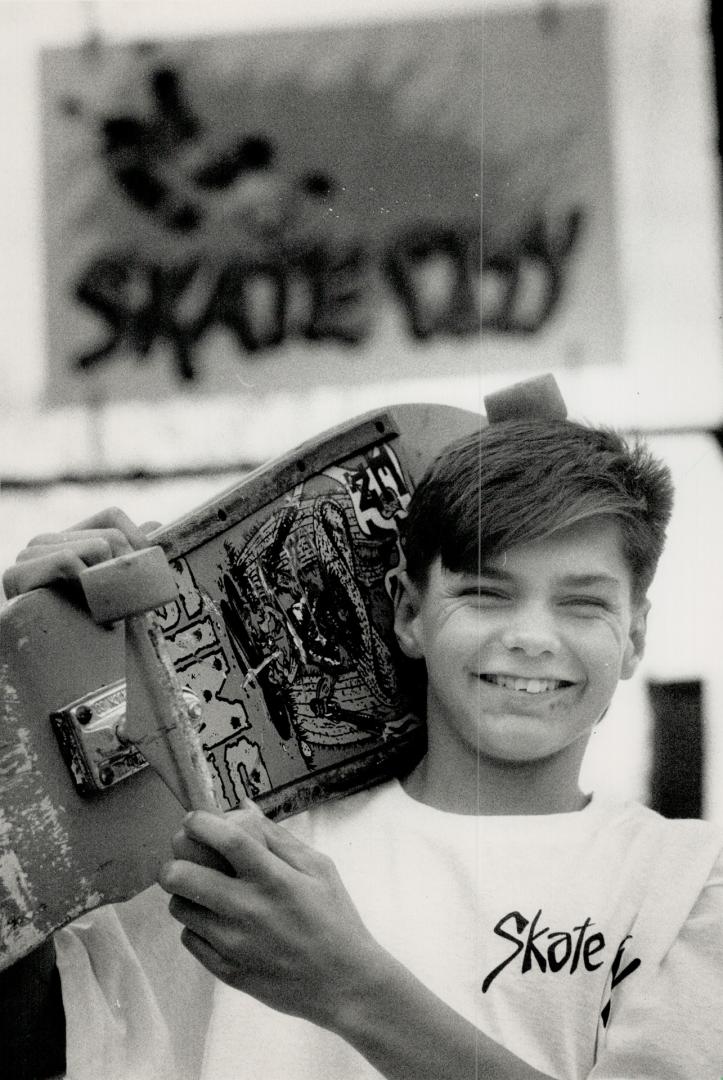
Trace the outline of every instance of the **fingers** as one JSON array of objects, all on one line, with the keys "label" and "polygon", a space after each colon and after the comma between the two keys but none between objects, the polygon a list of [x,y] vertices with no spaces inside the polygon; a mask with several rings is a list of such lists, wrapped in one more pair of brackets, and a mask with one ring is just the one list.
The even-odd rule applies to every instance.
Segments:
[{"label": "fingers", "polygon": [[219,871],[233,877],[234,872],[232,867],[225,858],[207,846],[194,840],[183,830],[179,830],[172,840],[172,849],[175,859],[191,862]]},{"label": "fingers", "polygon": [[302,873],[313,875],[323,873],[333,867],[333,863],[331,859],[305,844],[283,826],[269,822],[265,834],[266,843],[269,851],[288,866]]},{"label": "fingers", "polygon": [[226,960],[205,940],[186,927],[181,934],[181,942],[188,952],[214,975],[221,980],[226,980],[228,976],[229,966]]},{"label": "fingers", "polygon": [[263,850],[293,869],[308,874],[316,874],[325,870],[330,861],[297,838],[285,828],[266,819],[259,809],[248,800],[249,809],[230,812],[222,816],[209,814],[202,811],[190,813],[184,823],[184,830],[187,836],[219,852],[233,867],[237,874],[268,870],[274,865]]},{"label": "fingers", "polygon": [[219,946],[210,936],[215,917],[237,921],[248,916],[247,907],[263,897],[278,899],[290,887],[293,895],[299,887],[297,872],[329,881],[333,865],[329,859],[303,844],[284,828],[271,823],[254,811],[238,811],[224,815],[195,811],[188,815],[181,830],[173,839],[174,859],[165,864],[159,876],[161,887],[173,896],[170,905],[171,914],[200,936]]},{"label": "fingers", "polygon": [[[178,897],[174,895],[168,905],[170,916],[182,925],[181,940],[185,945],[190,935],[197,949],[202,950],[205,958],[201,962],[214,968],[226,964],[226,957],[232,956],[239,947],[244,948],[249,935],[254,935],[254,928],[245,928],[238,915],[234,916],[232,929],[228,918],[219,919],[216,914]],[[201,959],[197,952],[197,958]]]},{"label": "fingers", "polygon": [[[132,549],[140,549],[148,546],[148,538],[144,526],[139,527],[123,511],[116,507],[111,507],[102,510],[70,528],[69,532],[83,532],[100,530],[122,535]],[[147,524],[156,527],[156,522]]]},{"label": "fingers", "polygon": [[63,582],[78,583],[79,576],[86,567],[95,565],[121,554],[129,553],[133,550],[126,539],[119,534],[113,536],[105,532],[96,536],[77,533],[63,534],[47,534],[34,538],[23,551],[18,554],[16,563],[6,571],[3,577],[3,587],[8,598],[43,587]]},{"label": "fingers", "polygon": [[198,810],[186,816],[183,829],[174,836],[172,847],[175,859],[165,864],[158,881],[165,890],[221,914],[231,914],[235,890],[226,886],[236,878],[253,878],[261,888],[274,888],[278,880],[280,864],[268,851],[260,826],[266,820],[255,811],[234,811],[227,816]]},{"label": "fingers", "polygon": [[144,528],[136,526],[124,512],[114,507],[102,511],[62,532],[40,534],[32,539],[18,555],[15,565],[7,570],[3,576],[3,587],[8,598],[43,587],[61,583],[77,584],[80,573],[86,568],[148,546],[149,541]]},{"label": "fingers", "polygon": [[248,934],[244,929],[240,910],[235,910],[229,915],[221,912],[221,917],[215,912],[174,894],[168,904],[169,915],[182,925],[181,942],[200,962],[220,978],[225,978],[229,971],[229,965],[226,958],[227,954],[233,955],[234,950],[240,946]]},{"label": "fingers", "polygon": [[35,560],[17,563],[3,573],[3,588],[8,599],[55,582],[77,582],[79,575],[86,565],[71,549],[44,555]]},{"label": "fingers", "polygon": [[277,870],[266,844],[266,819],[254,810],[237,810],[224,815],[215,814],[205,811],[195,811],[186,816],[183,827],[188,837],[218,853],[231,865],[238,876],[276,874]]},{"label": "fingers", "polygon": [[226,919],[236,919],[240,916],[239,901],[239,884],[237,880],[217,870],[182,860],[173,860],[164,864],[159,875],[159,883],[164,890],[172,896],[169,908],[173,917],[186,923],[189,912],[197,913],[197,909],[205,909],[206,916],[211,913]]},{"label": "fingers", "polygon": [[[195,863],[200,866],[217,870],[232,877],[236,875],[234,867],[224,856],[212,847],[193,837],[184,827],[177,832],[172,840],[172,851],[175,859]],[[260,843],[265,843],[263,833],[259,828],[258,818],[265,822],[264,815],[247,796],[242,796],[242,805],[246,807],[246,811],[232,811],[226,815],[233,823],[236,828],[248,828]]]},{"label": "fingers", "polygon": [[78,555],[86,567],[125,554],[129,554],[134,550],[123,535],[106,530],[101,530],[95,533],[70,532],[57,534],[44,534],[30,540],[26,548],[18,554],[16,562],[24,562],[54,554],[62,550],[68,550]]}]

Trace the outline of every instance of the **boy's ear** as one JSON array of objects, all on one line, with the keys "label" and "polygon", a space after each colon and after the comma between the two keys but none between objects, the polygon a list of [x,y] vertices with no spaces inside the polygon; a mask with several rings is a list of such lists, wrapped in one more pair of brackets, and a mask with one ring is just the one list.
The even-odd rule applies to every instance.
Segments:
[{"label": "boy's ear", "polygon": [[421,591],[409,578],[404,571],[400,576],[398,588],[395,599],[395,609],[394,630],[401,649],[406,656],[411,659],[422,659],[424,655],[421,639],[421,632],[418,619],[421,603]]},{"label": "boy's ear", "polygon": [[650,609],[650,603],[646,598],[634,609],[626,647],[624,652],[621,673],[621,679],[627,679],[631,678],[644,654],[647,628],[647,616]]}]

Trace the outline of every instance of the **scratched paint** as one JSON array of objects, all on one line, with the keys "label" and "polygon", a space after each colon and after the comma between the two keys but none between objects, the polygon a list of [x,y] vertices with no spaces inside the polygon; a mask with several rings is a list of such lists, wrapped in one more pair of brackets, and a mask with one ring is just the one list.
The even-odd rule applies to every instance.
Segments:
[{"label": "scratched paint", "polygon": [[18,709],[18,693],[7,677],[7,664],[0,667],[0,686],[2,686],[2,730],[0,746],[0,778],[5,793],[7,784],[16,780],[21,783],[23,775],[29,773],[33,767],[33,758],[30,748],[29,732],[24,728],[14,731],[11,739],[7,736],[12,729],[10,722]]},{"label": "scratched paint", "polygon": [[[26,875],[15,852],[11,846],[11,825],[0,805],[0,943],[11,951],[25,952],[38,942],[38,931],[32,926],[32,917],[36,904]],[[0,777],[3,793],[3,804],[7,801],[8,787],[16,786],[31,772],[33,761],[30,751],[27,730],[21,729],[11,741],[5,733],[7,727],[4,723],[0,756]],[[3,696],[2,701],[3,720],[7,719],[17,705],[19,695],[7,676],[7,666],[3,664],[2,675]]]},{"label": "scratched paint", "polygon": [[[38,918],[39,905],[27,876],[16,853],[10,845],[11,826],[0,810],[0,960],[4,954],[13,959],[21,957],[43,942],[52,928]],[[74,900],[69,901],[66,917],[68,921],[101,904],[103,899],[100,893],[92,889],[86,878],[80,878],[77,883],[77,891]],[[61,855],[68,861],[67,842]],[[47,818],[48,806],[42,808]]]},{"label": "scratched paint", "polygon": [[[52,909],[54,902],[62,896],[64,911],[70,918],[102,903],[102,897],[83,876],[75,872],[73,854],[67,832],[62,823],[63,809],[55,805],[45,791],[42,773],[33,746],[32,732],[21,723],[21,710],[17,690],[9,679],[7,665],[0,667],[1,700],[0,755],[0,968],[24,955],[40,944],[59,923]],[[54,883],[53,897],[41,896],[37,890],[36,867],[42,867],[45,878]]]},{"label": "scratched paint", "polygon": [[78,895],[79,899],[67,909],[67,921],[71,921],[77,917],[99,906],[104,902],[104,898],[101,893],[93,889],[85,878],[81,878],[78,883],[79,891]]},{"label": "scratched paint", "polygon": [[[11,825],[0,806],[0,947],[15,955],[22,955],[43,941],[44,934],[33,925],[33,916],[37,905],[29,881],[11,844]],[[17,740],[10,744],[3,742],[0,758],[0,776],[2,780],[4,800],[9,787],[18,785],[32,771],[33,757],[30,751],[28,733],[24,728],[17,732]],[[17,702],[17,692],[6,677],[3,681],[3,712],[6,716]]]},{"label": "scratched paint", "polygon": [[[33,925],[33,916],[37,905],[27,878],[14,851],[6,848],[0,852],[0,942],[3,948],[16,955],[21,955],[43,942],[45,934]],[[0,816],[0,845],[4,845],[9,827],[8,823]]]}]

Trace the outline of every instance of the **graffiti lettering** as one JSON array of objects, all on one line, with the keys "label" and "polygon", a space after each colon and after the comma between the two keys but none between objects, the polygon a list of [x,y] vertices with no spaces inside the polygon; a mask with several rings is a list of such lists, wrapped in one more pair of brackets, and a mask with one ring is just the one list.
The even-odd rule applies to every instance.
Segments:
[{"label": "graffiti lettering", "polygon": [[76,366],[81,371],[95,366],[124,348],[137,355],[140,362],[146,358],[155,343],[166,342],[171,346],[180,378],[189,382],[197,377],[192,349],[212,320],[212,309],[209,303],[198,313],[189,317],[189,304],[185,303],[193,289],[200,268],[195,262],[176,269],[146,264],[134,255],[101,257],[91,265],[77,284],[75,292],[77,299],[105,320],[108,325],[108,338],[98,346],[77,359]]},{"label": "graffiti lettering", "polygon": [[334,339],[352,345],[365,340],[370,332],[370,313],[366,304],[367,284],[366,270],[367,254],[361,244],[355,244],[348,248],[333,249],[328,246],[316,247],[302,257],[301,264],[306,274],[311,300],[309,319],[304,329],[304,336],[310,340]]},{"label": "graffiti lettering", "polygon": [[[155,345],[166,345],[180,381],[201,380],[197,365],[200,340],[212,327],[227,330],[242,356],[254,356],[296,339],[358,346],[372,337],[374,312],[384,301],[371,293],[380,286],[400,309],[404,326],[411,337],[422,342],[441,336],[470,337],[483,331],[528,335],[540,330],[557,311],[567,283],[570,257],[582,232],[584,213],[578,205],[553,221],[543,209],[524,218],[514,240],[493,251],[481,251],[480,221],[420,221],[376,242],[319,232],[319,215],[340,184],[323,171],[293,172],[278,162],[275,141],[268,132],[212,131],[203,109],[196,108],[184,74],[163,62],[151,65],[140,78],[146,89],[146,106],[134,114],[120,109],[100,116],[76,100],[65,101],[64,112],[95,128],[101,163],[130,215],[128,236],[148,225],[151,241],[126,251],[107,250],[84,267],[71,287],[74,299],[105,322],[106,336],[73,362],[80,373],[123,354],[144,363]],[[157,260],[148,250],[164,253]]]},{"label": "graffiti lettering", "polygon": [[418,339],[425,339],[441,333],[468,335],[479,331],[482,319],[478,300],[480,260],[479,232],[473,228],[461,229],[433,227],[416,229],[399,238],[392,246],[387,259],[387,273],[405,308],[411,334]]},{"label": "graffiti lettering", "polygon": [[577,208],[570,211],[558,227],[553,229],[541,215],[534,220],[529,230],[515,247],[497,254],[487,262],[484,268],[482,326],[487,329],[505,332],[533,333],[539,330],[553,314],[561,299],[565,281],[566,261],[579,238],[584,221],[583,211]]},{"label": "graffiti lettering", "polygon": [[218,283],[216,299],[216,313],[219,323],[228,327],[235,336],[241,349],[251,353],[280,344],[284,338],[288,299],[288,280],[279,261],[269,260],[265,262],[231,264],[222,271]]},{"label": "graffiti lettering", "polygon": [[[329,243],[303,252],[281,252],[263,259],[234,258],[218,270],[195,259],[177,267],[162,267],[132,254],[104,255],[89,265],[75,286],[75,298],[105,321],[108,333],[104,341],[75,360],[75,367],[82,372],[125,351],[143,361],[157,342],[169,344],[178,378],[189,382],[199,378],[195,352],[201,337],[214,326],[230,330],[242,354],[252,355],[293,340],[336,341],[355,346],[369,339],[374,328],[371,298],[372,253],[359,242],[345,245]],[[567,262],[581,231],[583,212],[575,209],[555,233],[538,220],[517,246],[487,262],[481,258],[479,227],[449,229],[420,227],[396,239],[380,259],[380,268],[391,289],[391,298],[401,304],[410,335],[421,341],[444,335],[469,336],[485,330],[530,334],[542,328],[554,314],[563,295]]]}]

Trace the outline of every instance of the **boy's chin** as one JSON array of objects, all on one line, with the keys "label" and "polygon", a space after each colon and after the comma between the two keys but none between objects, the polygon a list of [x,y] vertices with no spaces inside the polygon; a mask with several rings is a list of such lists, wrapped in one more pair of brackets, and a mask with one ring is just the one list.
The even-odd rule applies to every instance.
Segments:
[{"label": "boy's chin", "polygon": [[500,717],[495,731],[481,732],[477,744],[478,756],[503,765],[524,765],[543,764],[563,754],[574,753],[583,753],[593,729],[593,724],[581,731],[555,733],[528,718],[510,717],[506,718]]}]

